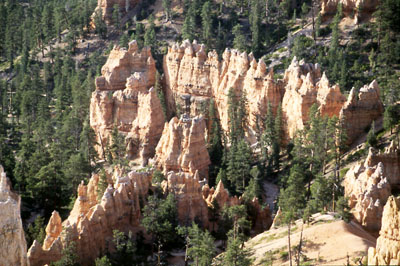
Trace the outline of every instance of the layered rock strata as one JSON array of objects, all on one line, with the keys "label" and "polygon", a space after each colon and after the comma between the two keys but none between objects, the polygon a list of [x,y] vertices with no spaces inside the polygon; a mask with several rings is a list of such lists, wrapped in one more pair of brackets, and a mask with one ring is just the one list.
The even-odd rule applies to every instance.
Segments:
[{"label": "layered rock strata", "polygon": [[96,79],[96,89],[92,94],[90,106],[90,123],[95,132],[97,143],[96,149],[101,157],[103,157],[107,146],[111,141],[111,133],[114,127],[117,127],[119,132],[126,137],[127,145],[127,152],[131,160],[140,156],[143,164],[147,163],[147,159],[154,155],[154,150],[161,135],[164,122],[164,117],[160,101],[155,90],[151,88],[155,83],[155,63],[149,48],[144,48],[140,52],[135,41],[134,41],[129,44],[129,50],[116,46],[112,51],[106,63],[102,68],[102,76]]},{"label": "layered rock strata", "polygon": [[171,171],[178,172],[182,171],[194,175],[198,170],[199,177],[202,179],[208,178],[208,167],[210,163],[209,155],[206,147],[205,136],[205,131],[206,129],[204,119],[200,117],[189,118],[189,117],[184,116],[180,119],[173,117],[170,122],[165,124],[160,140],[156,148],[156,153],[154,159],[155,166],[167,173]]},{"label": "layered rock strata", "polygon": [[396,198],[392,195],[387,201],[383,211],[382,220],[382,227],[380,231],[380,235],[377,240],[376,248],[371,247],[368,251],[368,265],[400,265],[400,198]]},{"label": "layered rock strata", "polygon": [[349,205],[356,220],[368,230],[377,232],[381,227],[381,223],[383,208],[388,198],[391,194],[391,186],[385,174],[384,168],[386,168],[383,163],[373,164],[372,160],[373,154],[371,149],[369,155],[364,164],[359,163],[355,165],[347,172],[344,180],[345,194],[349,199]]},{"label": "layered rock strata", "polygon": [[309,117],[309,111],[312,105],[318,105],[321,115],[330,117],[334,116],[338,117],[341,109],[346,100],[344,96],[341,94],[340,89],[337,85],[331,87],[325,73],[321,74],[320,66],[317,64],[308,64],[303,61],[298,61],[296,57],[294,57],[289,67],[285,72],[284,76],[285,92],[282,103],[282,108],[283,116],[285,121],[284,126],[287,138],[293,138],[297,130],[303,129],[305,124]]},{"label": "layered rock strata", "polygon": [[244,91],[247,94],[249,121],[248,137],[254,137],[254,132],[257,127],[257,122],[264,120],[269,102],[275,111],[281,101],[283,94],[283,90],[282,83],[274,80],[272,71],[267,71],[264,61],[261,59],[257,62],[252,54],[242,53],[236,50],[225,49],[220,62],[217,52],[213,51],[206,54],[204,45],[199,45],[195,40],[192,44],[188,41],[184,41],[181,45],[175,44],[168,49],[168,53],[164,58],[164,68],[166,88],[166,93],[170,110],[177,105],[189,110],[189,113],[193,116],[206,113],[205,109],[208,109],[210,99],[213,98],[216,105],[222,128],[226,131],[228,130],[228,92],[231,87],[238,98]]},{"label": "layered rock strata", "polygon": [[359,136],[361,132],[375,120],[382,115],[383,107],[379,97],[379,88],[375,80],[368,86],[361,87],[358,98],[354,97],[355,89],[348,100],[342,95],[338,85],[331,86],[325,74],[322,74],[319,65],[308,64],[295,58],[286,71],[282,80],[275,80],[272,68],[268,71],[263,60],[256,61],[252,54],[240,53],[236,50],[226,49],[220,61],[216,52],[212,51],[206,54],[204,45],[200,45],[195,42],[184,41],[181,45],[175,44],[170,48],[164,58],[164,65],[166,96],[169,110],[177,109],[191,116],[203,115],[207,118],[209,102],[213,99],[222,128],[227,133],[229,129],[228,102],[228,92],[232,88],[237,99],[245,94],[247,99],[248,127],[245,131],[247,140],[252,144],[256,142],[269,105],[271,105],[274,114],[281,103],[284,118],[285,140],[292,138],[297,130],[302,130],[308,119],[310,108],[313,104],[317,104],[322,116],[341,116],[345,120],[350,142]]},{"label": "layered rock strata", "polygon": [[375,79],[368,85],[363,86],[357,94],[355,87],[351,90],[347,100],[340,112],[340,116],[342,120],[343,125],[347,132],[348,142],[350,144],[359,137],[367,132],[372,122],[376,120],[382,116],[384,109],[383,104],[380,98],[380,89]]},{"label": "layered rock strata", "polygon": [[30,264],[27,259],[26,250],[27,248],[20,213],[20,205],[21,201],[19,195],[18,195],[11,191],[11,185],[6,175],[2,166],[0,164],[0,265],[12,265],[25,266]]},{"label": "layered rock strata", "polygon": [[145,202],[148,191],[151,186],[151,174],[144,172],[140,173],[132,171],[122,177],[118,174],[114,175],[114,185],[109,185],[101,199],[100,203],[97,202],[97,184],[99,179],[99,175],[93,175],[88,184],[88,185],[81,184],[78,189],[78,197],[71,212],[69,217],[62,223],[58,213],[54,211],[46,230],[46,238],[42,247],[36,240],[28,252],[28,256],[31,266],[37,266],[47,264],[60,258],[62,249],[71,241],[75,241],[77,254],[82,265],[90,265],[95,259],[106,251],[112,241],[112,230],[116,229],[127,232],[129,230],[135,233],[144,229],[140,226],[141,210],[140,202]]},{"label": "layered rock strata", "polygon": [[190,224],[191,221],[200,221],[204,227],[209,227],[208,211],[206,202],[203,197],[202,190],[202,186],[200,183],[198,172],[196,172],[194,176],[188,173],[180,172],[181,173],[171,172],[173,171],[167,173],[167,180],[163,181],[162,185],[164,192],[173,193],[177,202],[178,220],[183,224]]}]

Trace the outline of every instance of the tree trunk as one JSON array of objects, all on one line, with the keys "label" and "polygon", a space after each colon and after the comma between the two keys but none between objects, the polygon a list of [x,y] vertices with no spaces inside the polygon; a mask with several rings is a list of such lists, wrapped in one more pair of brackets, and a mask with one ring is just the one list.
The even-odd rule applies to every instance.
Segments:
[{"label": "tree trunk", "polygon": [[300,237],[298,250],[297,259],[297,266],[301,265],[300,264],[300,260],[301,258],[300,255],[301,257],[302,244],[303,240],[302,242],[303,232],[304,223],[303,221],[302,225]]},{"label": "tree trunk", "polygon": [[291,245],[291,241],[290,237],[291,231],[290,232],[291,228],[291,219],[288,224],[288,247],[289,251],[288,249],[289,255],[289,265],[292,266],[292,260]]}]

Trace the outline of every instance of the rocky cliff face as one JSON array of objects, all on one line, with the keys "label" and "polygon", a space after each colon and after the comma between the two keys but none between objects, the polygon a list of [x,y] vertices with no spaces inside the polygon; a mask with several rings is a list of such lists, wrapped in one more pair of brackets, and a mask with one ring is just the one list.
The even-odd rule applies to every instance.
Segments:
[{"label": "rocky cliff face", "polygon": [[108,24],[112,22],[112,17],[114,9],[114,7],[116,4],[119,8],[119,10],[122,15],[126,13],[131,9],[135,7],[140,1],[141,0],[98,0],[97,8],[95,9],[101,9],[103,17],[103,18]]},{"label": "rocky cliff face", "polygon": [[309,117],[309,111],[312,105],[317,103],[322,116],[339,116],[339,113],[346,99],[340,92],[340,88],[336,85],[331,87],[325,73],[321,77],[321,71],[318,64],[308,64],[303,61],[298,61],[296,57],[294,57],[291,64],[285,72],[284,76],[285,92],[282,103],[282,109],[284,120],[286,120],[285,127],[286,137],[292,138],[297,130],[303,129],[305,123]]},{"label": "rocky cliff face", "polygon": [[20,197],[11,191],[11,186],[2,166],[0,164],[0,265],[15,265],[24,266],[29,265],[26,254],[26,243],[20,213]]},{"label": "rocky cliff face", "polygon": [[110,136],[114,127],[118,128],[119,132],[125,136],[127,141],[127,152],[131,159],[135,158],[139,156],[145,164],[148,158],[154,156],[154,149],[161,135],[164,122],[164,118],[160,102],[154,89],[151,89],[155,82],[155,63],[153,59],[149,48],[144,48],[140,52],[135,41],[129,44],[128,50],[116,46],[111,52],[109,57],[102,69],[102,76],[96,79],[96,89],[92,94],[90,108],[90,123],[96,134],[96,139],[99,144],[96,148],[100,156],[103,156],[107,145],[111,140]]},{"label": "rocky cliff face", "polygon": [[281,103],[284,118],[285,138],[287,140],[293,137],[296,130],[302,129],[308,118],[309,109],[313,104],[317,104],[322,116],[342,116],[345,120],[350,142],[360,135],[373,121],[382,115],[383,107],[379,97],[379,88],[375,80],[368,86],[361,88],[358,97],[354,97],[355,90],[348,100],[342,95],[338,85],[331,86],[325,74],[321,74],[321,70],[318,65],[308,64],[295,58],[285,72],[283,80],[275,80],[272,69],[268,71],[263,60],[256,61],[252,54],[240,53],[236,50],[226,50],[222,56],[222,60],[218,60],[218,56],[214,50],[206,55],[204,45],[200,45],[195,41],[191,43],[185,40],[180,47],[176,44],[169,48],[168,53],[164,58],[164,66],[166,93],[169,110],[173,110],[175,106],[192,116],[201,114],[207,116],[207,110],[210,99],[214,100],[222,128],[226,133],[229,129],[228,106],[228,92],[231,87],[238,98],[245,93],[247,98],[248,124],[245,135],[252,145],[256,142],[257,131],[261,128],[267,112],[268,104],[272,106],[274,113]]},{"label": "rocky cliff face", "polygon": [[71,212],[69,217],[62,223],[58,213],[54,211],[46,230],[46,238],[42,247],[36,240],[28,252],[28,257],[31,265],[36,266],[43,265],[59,259],[63,248],[67,242],[72,241],[76,242],[76,252],[82,264],[88,265],[92,262],[105,251],[112,239],[112,230],[117,229],[127,232],[129,230],[135,233],[143,229],[140,225],[141,209],[139,201],[145,202],[145,198],[151,185],[151,174],[147,173],[140,173],[132,171],[126,175],[115,174],[113,178],[114,185],[110,185],[105,191],[100,203],[97,203],[97,185],[99,176],[94,174],[87,185],[81,184],[78,189],[78,197]]},{"label": "rocky cliff face", "polygon": [[193,116],[205,113],[204,109],[208,108],[210,99],[213,98],[216,106],[221,123],[222,128],[226,131],[228,130],[228,92],[231,87],[238,97],[245,91],[247,95],[249,119],[249,128],[247,132],[248,137],[254,141],[254,133],[257,121],[264,121],[267,108],[269,102],[275,111],[278,106],[283,96],[283,88],[281,82],[278,82],[273,79],[273,72],[268,72],[265,64],[262,59],[257,62],[252,54],[241,53],[236,50],[227,50],[223,53],[221,62],[218,60],[218,56],[216,52],[212,51],[206,54],[204,45],[199,45],[195,40],[192,44],[188,41],[184,41],[179,47],[176,43],[168,49],[168,53],[164,58],[164,68],[166,88],[166,93],[169,105],[169,109],[174,109],[176,105],[186,107],[189,103],[190,113]]},{"label": "rocky cliff face", "polygon": [[155,165],[166,173],[170,171],[180,172],[181,171],[194,175],[197,170],[201,179],[208,178],[208,168],[210,161],[205,141],[205,123],[202,117],[193,117],[195,118],[182,117],[179,121],[175,116],[170,122],[165,124],[160,140],[156,148],[156,154],[154,158]]},{"label": "rocky cliff face", "polygon": [[382,218],[382,227],[380,231],[380,235],[378,239],[377,238],[376,248],[371,247],[368,251],[368,265],[400,265],[400,202],[400,198],[395,198],[394,196],[390,196],[384,208]]},{"label": "rocky cliff face", "polygon": [[164,192],[173,193],[177,202],[178,218],[181,223],[186,224],[190,224],[191,221],[201,221],[203,226],[209,227],[208,211],[206,202],[203,197],[202,190],[202,186],[200,183],[198,172],[196,172],[194,176],[189,173],[179,172],[181,173],[177,173],[170,171],[167,175],[167,180],[163,181],[162,185]]},{"label": "rocky cliff face", "polygon": [[354,16],[357,20],[364,15],[369,14],[375,11],[379,1],[375,0],[353,0],[349,1],[341,0],[321,0],[321,14],[324,16],[334,15],[337,9],[337,5],[340,3],[342,6],[343,13],[347,16]]},{"label": "rocky cliff face", "polygon": [[341,111],[340,112],[340,116],[343,122],[343,125],[347,131],[348,141],[349,144],[368,131],[368,127],[370,126],[372,122],[382,116],[384,110],[383,105],[380,98],[380,89],[375,79],[372,83],[361,88],[357,94],[355,87],[351,90],[348,98]]},{"label": "rocky cliff face", "polygon": [[382,162],[373,165],[373,159],[374,155],[371,148],[370,152],[364,164],[359,163],[351,168],[346,174],[343,184],[345,188],[345,196],[349,197],[349,204],[356,220],[368,230],[377,232],[381,227],[381,222],[383,207],[391,193],[391,186],[385,173],[384,168],[386,168]]}]

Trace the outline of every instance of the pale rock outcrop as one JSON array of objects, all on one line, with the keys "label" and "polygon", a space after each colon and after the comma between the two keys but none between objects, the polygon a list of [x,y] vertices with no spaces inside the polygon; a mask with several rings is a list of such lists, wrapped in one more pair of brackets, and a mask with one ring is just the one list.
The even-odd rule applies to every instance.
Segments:
[{"label": "pale rock outcrop", "polygon": [[229,119],[227,113],[228,107],[228,92],[231,87],[238,98],[244,92],[246,92],[248,104],[249,122],[249,127],[247,131],[247,136],[251,142],[254,142],[254,133],[258,123],[264,120],[268,104],[270,103],[275,112],[283,96],[283,90],[282,83],[274,80],[272,71],[267,71],[264,61],[261,59],[257,62],[252,54],[242,53],[236,50],[225,49],[220,62],[217,52],[211,51],[206,55],[204,45],[199,45],[195,40],[192,44],[188,41],[184,41],[181,45],[175,44],[168,49],[168,53],[164,58],[164,68],[166,89],[166,93],[169,109],[174,109],[175,105],[185,106],[189,105],[189,115],[196,116],[200,114],[205,115],[204,109],[208,108],[210,98],[214,100],[221,123],[222,128],[227,132]]},{"label": "pale rock outcrop", "polygon": [[27,259],[26,250],[27,248],[20,213],[20,202],[21,204],[20,196],[11,191],[11,185],[2,166],[0,164],[0,265],[16,265],[25,266],[30,264]]},{"label": "pale rock outcrop", "polygon": [[371,231],[378,231],[381,227],[381,222],[383,207],[391,193],[391,186],[384,170],[387,167],[381,162],[373,165],[371,158],[374,156],[371,148],[369,154],[369,155],[364,164],[359,163],[355,165],[347,172],[343,183],[345,190],[345,194],[349,199],[349,205],[352,209],[352,212],[356,220],[367,229]]},{"label": "pale rock outcrop", "polygon": [[189,173],[179,172],[181,173],[171,172],[173,171],[167,173],[167,180],[163,181],[162,185],[164,192],[173,193],[177,202],[177,206],[178,216],[179,221],[184,224],[190,224],[191,221],[200,221],[204,227],[209,227],[208,211],[206,202],[203,198],[202,190],[202,186],[200,183],[198,172],[193,175]]},{"label": "pale rock outcrop", "polygon": [[390,196],[384,208],[382,216],[382,227],[380,231],[380,235],[378,239],[377,238],[376,248],[371,247],[368,251],[368,265],[400,265],[400,198],[395,198],[394,196]]},{"label": "pale rock outcrop", "polygon": [[297,130],[303,129],[305,124],[309,117],[309,112],[312,105],[317,104],[319,108],[321,115],[330,117],[334,116],[338,117],[341,109],[346,100],[344,96],[341,94],[340,89],[337,85],[331,87],[325,73],[321,76],[320,66],[317,64],[307,64],[302,60],[299,62],[295,56],[290,65],[284,74],[285,92],[282,102],[282,108],[283,116],[285,121],[284,126],[287,138],[293,138]]},{"label": "pale rock outcrop", "polygon": [[103,18],[109,25],[112,21],[112,19],[114,8],[116,4],[119,8],[119,12],[123,15],[136,6],[140,1],[141,0],[98,0],[98,4],[97,5],[96,10],[101,9]]},{"label": "pale rock outcrop", "polygon": [[212,207],[214,201],[216,202],[221,209],[227,206],[227,207],[232,206],[239,205],[240,203],[239,199],[235,196],[234,197],[230,197],[227,188],[226,190],[223,184],[220,180],[216,188],[212,187],[211,189],[207,190],[208,189],[203,189],[203,196],[206,200],[207,204]]},{"label": "pale rock outcrop", "polygon": [[111,140],[111,133],[114,127],[118,128],[119,133],[125,136],[127,141],[127,152],[131,160],[139,156],[144,164],[148,161],[146,160],[154,155],[154,150],[161,135],[164,122],[164,116],[162,110],[161,104],[156,91],[152,87],[155,83],[155,62],[152,56],[149,48],[144,48],[139,52],[136,41],[132,41],[129,45],[128,50],[117,46],[112,50],[106,63],[102,68],[102,76],[96,79],[96,89],[92,94],[90,106],[90,125],[95,131],[97,143],[96,149],[100,156],[104,156],[104,152],[106,147]]},{"label": "pale rock outcrop", "polygon": [[126,175],[120,176],[116,174],[113,181],[114,185],[110,184],[104,193],[100,203],[97,203],[97,184],[99,179],[99,175],[93,175],[88,185],[81,184],[78,189],[78,196],[70,215],[62,224],[57,212],[53,212],[53,214],[46,229],[46,238],[45,243],[42,247],[36,240],[28,252],[28,256],[31,266],[37,266],[47,264],[60,258],[63,247],[70,241],[74,241],[76,245],[76,251],[81,263],[85,265],[89,265],[99,256],[105,252],[112,239],[112,230],[117,229],[127,232],[129,230],[135,233],[144,230],[140,225],[141,209],[140,202],[145,202],[148,191],[151,186],[151,173],[139,172],[132,171]]},{"label": "pale rock outcrop", "polygon": [[342,6],[343,14],[347,16],[353,16],[357,19],[365,14],[371,13],[375,11],[377,6],[378,6],[379,2],[378,0],[321,0],[321,16],[327,16],[336,14],[337,6],[340,3]]},{"label": "pale rock outcrop", "polygon": [[154,159],[155,164],[157,168],[162,169],[166,173],[173,171],[178,172],[182,171],[194,175],[197,170],[201,179],[208,178],[208,167],[210,163],[209,155],[206,147],[205,136],[205,123],[202,117],[189,118],[184,116],[180,119],[173,117],[170,122],[165,124],[160,140],[156,148],[156,153]]},{"label": "pale rock outcrop", "polygon": [[343,123],[344,128],[347,132],[348,144],[350,144],[355,140],[362,135],[366,133],[366,129],[370,126],[372,122],[376,120],[382,116],[384,109],[383,104],[380,98],[380,90],[377,82],[374,79],[368,86],[366,85],[361,88],[357,94],[355,87],[351,90],[347,100],[340,112],[340,117]]}]

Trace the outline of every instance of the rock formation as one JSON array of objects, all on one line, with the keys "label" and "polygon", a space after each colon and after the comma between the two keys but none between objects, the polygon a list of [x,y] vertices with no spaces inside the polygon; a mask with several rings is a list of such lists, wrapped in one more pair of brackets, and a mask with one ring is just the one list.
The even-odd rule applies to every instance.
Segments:
[{"label": "rock formation", "polygon": [[137,5],[140,1],[141,0],[98,0],[98,3],[96,9],[101,9],[103,18],[109,25],[112,21],[112,16],[114,11],[114,7],[116,4],[119,8],[119,11],[122,15],[126,13]]},{"label": "rock formation", "polygon": [[268,72],[264,61],[261,59],[257,62],[252,54],[240,53],[239,51],[227,49],[223,54],[222,61],[218,61],[218,55],[214,50],[206,54],[204,45],[199,45],[195,40],[192,44],[188,41],[184,41],[181,45],[175,44],[168,49],[168,53],[164,58],[164,68],[166,88],[166,93],[169,109],[173,109],[175,105],[183,106],[190,105],[190,114],[193,116],[206,113],[201,109],[207,109],[209,105],[209,100],[213,98],[216,105],[222,128],[226,131],[228,130],[228,92],[231,87],[238,97],[245,91],[247,95],[249,119],[248,137],[253,137],[257,121],[263,121],[269,102],[275,111],[281,101],[283,94],[283,88],[281,82],[276,82],[273,78],[273,71]]},{"label": "rock formation", "polygon": [[69,217],[62,223],[58,213],[54,211],[46,230],[46,238],[42,247],[36,240],[28,252],[28,256],[31,266],[37,266],[52,262],[60,258],[62,250],[70,240],[76,242],[76,251],[81,263],[87,265],[93,262],[95,258],[104,253],[112,239],[112,230],[117,229],[127,232],[129,230],[135,233],[144,229],[140,225],[141,209],[140,202],[145,202],[145,198],[151,185],[151,173],[146,173],[130,172],[126,175],[120,176],[120,172],[116,171],[114,177],[114,185],[110,184],[104,193],[100,203],[97,203],[97,184],[99,179],[99,175],[93,175],[88,185],[81,184],[78,189],[78,197],[71,212]]},{"label": "rock formation", "polygon": [[346,99],[341,93],[340,89],[337,85],[330,87],[325,72],[321,77],[321,71],[319,65],[308,64],[303,61],[298,61],[296,57],[294,57],[291,64],[285,72],[284,76],[285,92],[282,103],[282,109],[284,120],[286,120],[285,126],[286,137],[291,138],[294,136],[296,131],[303,129],[305,123],[309,117],[309,110],[313,104],[318,104],[322,116],[339,116],[339,113]]},{"label": "rock formation", "polygon": [[371,149],[369,155],[364,164],[359,163],[353,166],[346,174],[343,184],[345,188],[345,196],[349,197],[349,205],[352,209],[355,219],[368,230],[378,232],[381,226],[381,220],[383,207],[391,193],[391,187],[387,177],[384,174],[384,168],[386,168],[382,162],[375,165],[372,164],[371,156],[373,158],[373,153]]},{"label": "rock formation", "polygon": [[343,14],[347,16],[352,16],[353,14],[356,19],[356,23],[359,18],[365,14],[371,13],[375,11],[379,1],[375,0],[354,0],[350,1],[338,0],[321,0],[321,16],[327,16],[336,14],[337,6],[340,3],[342,6]]},{"label": "rock formation", "polygon": [[11,191],[11,186],[2,166],[0,164],[0,265],[15,265],[24,266],[29,265],[26,254],[26,243],[20,213],[20,196]]},{"label": "rock formation", "polygon": [[368,251],[368,265],[400,265],[400,198],[396,198],[392,195],[387,201],[383,211],[382,220],[382,227],[380,231],[380,235],[378,239],[377,238],[376,248],[371,247]]},{"label": "rock formation", "polygon": [[186,224],[190,224],[191,221],[200,221],[204,227],[209,227],[208,211],[206,202],[203,197],[202,190],[202,186],[200,183],[198,172],[196,172],[194,176],[188,173],[181,172],[177,173],[170,171],[167,175],[167,180],[163,181],[162,185],[164,192],[173,193],[177,202],[178,218],[181,223]]},{"label": "rock formation", "polygon": [[164,122],[164,117],[160,101],[155,90],[151,88],[155,83],[155,63],[149,48],[143,48],[140,53],[135,40],[129,44],[128,50],[116,46],[111,52],[106,64],[102,68],[102,76],[96,79],[96,89],[92,94],[90,108],[90,123],[96,134],[96,139],[99,144],[96,148],[100,156],[104,156],[104,152],[108,143],[111,141],[111,133],[114,127],[117,127],[119,132],[127,138],[127,152],[131,159],[140,156],[142,163],[146,163],[148,158],[154,156],[154,150],[161,135]]},{"label": "rock formation", "polygon": [[181,171],[194,175],[197,170],[201,179],[208,178],[208,168],[210,161],[205,141],[205,123],[202,117],[189,118],[184,116],[179,121],[175,116],[169,123],[165,123],[161,138],[156,148],[156,154],[154,160],[155,165],[166,173],[170,171],[180,172]]},{"label": "rock formation", "polygon": [[317,104],[322,116],[342,116],[345,120],[350,142],[360,135],[372,122],[382,115],[383,107],[379,97],[379,87],[375,81],[361,89],[357,99],[354,92],[348,100],[342,95],[338,85],[331,86],[325,74],[321,74],[320,66],[305,63],[294,58],[290,66],[285,72],[283,80],[275,80],[272,69],[268,71],[263,60],[256,61],[252,54],[240,53],[236,50],[226,50],[223,54],[220,62],[215,51],[211,51],[206,55],[204,45],[200,45],[195,42],[184,41],[179,47],[176,43],[168,49],[168,53],[164,58],[164,67],[166,91],[166,96],[169,110],[173,110],[177,106],[184,110],[188,115],[195,116],[201,114],[207,116],[207,108],[211,99],[213,99],[222,128],[226,133],[229,129],[228,106],[228,92],[231,87],[238,98],[245,92],[247,98],[248,126],[246,130],[246,136],[252,145],[257,141],[255,136],[258,129],[263,127],[262,122],[265,118],[269,103],[275,113],[281,103],[284,118],[285,138],[287,140],[293,137],[296,130],[302,129],[308,118],[310,106]]},{"label": "rock formation", "polygon": [[375,80],[368,85],[366,85],[360,89],[358,93],[356,91],[354,87],[351,91],[348,98],[341,111],[340,112],[340,116],[343,122],[343,126],[344,126],[347,132],[348,140],[349,144],[356,140],[360,136],[366,133],[368,129],[372,122],[376,120],[382,116],[384,110],[383,105],[380,99],[380,90],[376,80]]}]

